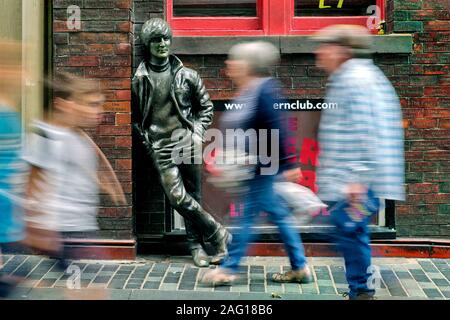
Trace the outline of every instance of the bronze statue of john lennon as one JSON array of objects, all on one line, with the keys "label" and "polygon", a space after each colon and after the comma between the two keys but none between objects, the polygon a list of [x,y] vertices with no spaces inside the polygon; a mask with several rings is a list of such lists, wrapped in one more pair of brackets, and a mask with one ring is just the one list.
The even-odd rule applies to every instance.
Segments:
[{"label": "bronze statue of john lennon", "polygon": [[[180,142],[172,139],[175,132],[193,148],[202,143],[205,132],[211,123],[213,116],[213,106],[208,93],[200,77],[196,71],[183,66],[182,62],[174,55],[170,54],[172,35],[169,25],[163,19],[156,18],[148,20],[143,26],[140,35],[141,42],[148,48],[149,54],[140,64],[132,80],[133,100],[133,119],[134,127],[142,139],[144,145],[158,172],[160,181],[172,207],[184,217],[188,243],[195,264],[200,267],[206,267],[210,264],[219,264],[227,254],[227,245],[231,240],[231,234],[207,212],[200,205],[201,172],[202,168],[198,161],[185,162],[178,164],[173,160],[174,149],[180,147]],[[210,242],[216,250],[216,254],[210,259],[204,249],[205,241]]]}]

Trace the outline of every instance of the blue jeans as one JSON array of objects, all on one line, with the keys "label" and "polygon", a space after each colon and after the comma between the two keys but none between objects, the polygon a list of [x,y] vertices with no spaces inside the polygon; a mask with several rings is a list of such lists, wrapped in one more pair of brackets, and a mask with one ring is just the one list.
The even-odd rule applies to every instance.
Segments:
[{"label": "blue jeans", "polygon": [[290,260],[291,266],[293,270],[302,269],[306,264],[306,260],[303,247],[300,236],[293,227],[294,219],[289,209],[280,195],[276,194],[273,188],[273,184],[276,178],[272,176],[258,176],[249,183],[250,190],[245,197],[244,213],[240,220],[241,231],[237,233],[233,233],[233,238],[232,242],[229,246],[229,257],[222,263],[222,267],[229,269],[233,272],[236,272],[243,257],[247,252],[249,243],[253,241],[255,235],[251,232],[251,228],[254,224],[257,216],[262,211],[267,213],[271,221],[278,227],[281,237]]},{"label": "blue jeans", "polygon": [[[374,294],[376,290],[368,288],[368,280],[371,274],[366,271],[371,264],[371,259],[370,236],[367,224],[352,232],[347,232],[337,225],[334,232],[331,236],[338,249],[344,257],[346,272],[346,278],[350,288],[349,297],[354,299],[358,293],[363,293]],[[328,202],[326,203],[329,207],[330,215],[333,216],[333,206],[337,204],[337,202]]]}]

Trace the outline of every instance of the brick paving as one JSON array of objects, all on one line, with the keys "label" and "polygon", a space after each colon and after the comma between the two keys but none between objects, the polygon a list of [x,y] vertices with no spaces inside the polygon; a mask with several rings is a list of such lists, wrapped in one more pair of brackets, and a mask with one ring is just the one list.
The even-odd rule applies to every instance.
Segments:
[{"label": "brick paving", "polygon": [[[272,282],[270,278],[272,273],[290,269],[287,258],[277,257],[251,257],[244,260],[239,272],[239,280],[231,286],[211,287],[199,283],[199,279],[207,269],[199,269],[192,265],[188,257],[141,256],[135,261],[74,261],[65,272],[58,267],[53,260],[40,256],[4,255],[0,274],[27,274],[26,279],[14,293],[12,299],[64,299],[64,292],[71,291],[66,287],[76,269],[81,271],[80,288],[103,291],[109,299],[280,299],[343,299],[341,294],[347,291],[343,262],[341,258],[308,258],[315,282],[308,284],[280,284]],[[450,299],[450,259],[373,258],[373,264],[379,267],[381,276],[380,287],[377,291],[377,299]]]}]

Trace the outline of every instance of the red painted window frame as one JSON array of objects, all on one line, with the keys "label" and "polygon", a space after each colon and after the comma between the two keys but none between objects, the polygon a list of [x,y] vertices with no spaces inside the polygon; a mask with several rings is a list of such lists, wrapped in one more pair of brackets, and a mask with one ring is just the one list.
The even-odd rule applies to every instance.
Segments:
[{"label": "red painted window frame", "polygon": [[[252,36],[275,35],[308,35],[324,27],[335,24],[354,24],[366,26],[368,17],[367,16],[319,17],[294,17],[294,11],[295,7],[294,0],[257,0],[257,17],[173,17],[173,0],[166,0],[167,8],[167,21],[171,26],[175,36]],[[386,0],[377,0],[376,3],[381,9],[381,20],[385,20],[385,4]]]},{"label": "red painted window frame", "polygon": [[257,0],[257,17],[173,17],[173,0],[167,0],[167,21],[171,26],[175,36],[216,36],[221,35],[225,36],[230,35],[264,35],[265,26],[263,25],[263,21],[267,21],[268,17],[265,16],[263,8],[266,7],[269,0]]}]

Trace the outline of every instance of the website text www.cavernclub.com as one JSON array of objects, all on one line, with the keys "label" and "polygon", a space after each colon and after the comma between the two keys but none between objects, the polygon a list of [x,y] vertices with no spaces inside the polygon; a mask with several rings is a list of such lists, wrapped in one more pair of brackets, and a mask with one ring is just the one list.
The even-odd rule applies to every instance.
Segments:
[{"label": "website text www.cavernclub.com", "polygon": [[319,102],[315,101],[311,102],[312,101],[308,100],[302,102],[299,100],[297,100],[293,102],[286,102],[274,103],[273,108],[277,110],[318,110],[333,109],[337,109],[339,104],[335,103]]},{"label": "website text www.cavernclub.com", "polygon": [[[313,101],[307,100],[296,100],[292,102],[277,102],[272,105],[275,110],[288,111],[318,111],[328,109],[338,109],[338,104],[336,103],[326,102],[314,100]],[[241,110],[245,108],[245,103],[224,103],[225,110]]]},{"label": "website text www.cavernclub.com", "polygon": [[226,110],[242,110],[244,108],[245,104],[239,103],[225,103],[224,105]]}]

